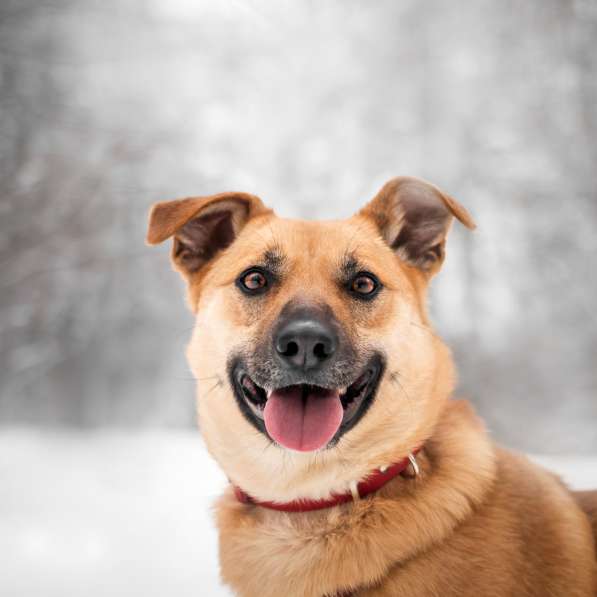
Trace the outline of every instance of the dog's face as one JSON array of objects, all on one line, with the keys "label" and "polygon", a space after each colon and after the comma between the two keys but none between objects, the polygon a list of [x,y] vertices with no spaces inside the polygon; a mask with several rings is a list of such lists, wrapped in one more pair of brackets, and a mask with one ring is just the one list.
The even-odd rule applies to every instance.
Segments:
[{"label": "dog's face", "polygon": [[450,353],[430,328],[425,309],[427,283],[443,262],[445,238],[453,216],[473,228],[472,219],[460,205],[428,183],[408,177],[391,180],[365,208],[347,221],[313,222],[277,218],[258,198],[240,192],[160,203],[152,210],[148,241],[153,244],[174,236],[172,260],[189,284],[189,301],[197,319],[187,355],[197,381],[199,424],[209,449],[231,479],[256,498],[282,501],[302,497],[318,498],[346,490],[351,480],[405,455],[429,436],[442,405],[454,385]]}]

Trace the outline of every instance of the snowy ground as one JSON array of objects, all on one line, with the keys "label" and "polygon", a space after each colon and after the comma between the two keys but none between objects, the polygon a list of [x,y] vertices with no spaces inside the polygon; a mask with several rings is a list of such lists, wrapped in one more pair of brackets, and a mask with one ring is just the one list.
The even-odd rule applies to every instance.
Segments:
[{"label": "snowy ground", "polygon": [[[183,431],[53,432],[29,430],[5,430],[0,433],[0,593],[3,597],[132,596],[220,597],[231,594],[218,581],[216,534],[212,522],[210,505],[227,480],[208,456],[197,434]],[[597,487],[597,458],[545,458],[536,459],[560,473],[576,488]]]}]

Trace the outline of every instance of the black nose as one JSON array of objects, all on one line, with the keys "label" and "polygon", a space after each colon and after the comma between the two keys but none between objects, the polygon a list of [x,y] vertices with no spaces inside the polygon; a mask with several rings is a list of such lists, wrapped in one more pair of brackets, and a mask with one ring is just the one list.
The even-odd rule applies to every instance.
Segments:
[{"label": "black nose", "polygon": [[337,348],[338,338],[332,327],[315,317],[295,317],[285,323],[278,331],[274,339],[276,351],[283,363],[290,368],[305,370],[313,370],[318,368],[333,355]]}]

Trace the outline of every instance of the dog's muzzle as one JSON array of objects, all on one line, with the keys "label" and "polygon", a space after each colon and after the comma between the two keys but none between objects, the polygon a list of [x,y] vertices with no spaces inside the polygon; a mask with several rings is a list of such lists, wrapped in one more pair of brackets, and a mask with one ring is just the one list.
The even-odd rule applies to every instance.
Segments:
[{"label": "dog's muzzle", "polygon": [[241,411],[250,423],[279,445],[292,450],[307,452],[333,446],[341,437],[361,420],[372,403],[384,369],[382,356],[376,353],[346,384],[346,376],[342,374],[341,383],[335,383],[330,379],[323,385],[308,382],[308,375],[302,374],[303,381],[289,384],[272,383],[268,379],[250,374],[249,369],[240,357],[231,363],[229,374],[235,397]]}]

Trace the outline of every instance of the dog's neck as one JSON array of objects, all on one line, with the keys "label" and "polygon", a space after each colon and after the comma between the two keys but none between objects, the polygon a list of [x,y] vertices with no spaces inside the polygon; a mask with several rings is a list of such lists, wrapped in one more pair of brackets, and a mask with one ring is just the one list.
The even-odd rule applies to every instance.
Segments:
[{"label": "dog's neck", "polygon": [[390,466],[381,467],[368,474],[365,479],[358,482],[354,481],[349,492],[338,494],[332,494],[330,498],[317,500],[309,499],[298,499],[288,502],[262,501],[252,498],[238,486],[233,485],[234,494],[241,503],[254,505],[278,511],[298,513],[324,509],[334,507],[352,501],[356,501],[376,492],[397,476],[401,475],[406,478],[415,478],[419,473],[419,467],[416,460],[416,456],[420,451],[419,447],[400,460]]},{"label": "dog's neck", "polygon": [[[434,433],[417,459],[422,474],[415,479],[404,480],[399,476],[365,499],[317,511],[291,514],[239,503],[231,488],[220,500],[218,506],[218,524],[220,535],[222,577],[242,595],[267,597],[284,594],[284,584],[291,583],[300,595],[317,597],[323,594],[336,594],[345,589],[374,584],[394,565],[430,548],[448,536],[484,499],[495,478],[495,459],[492,447],[481,424],[467,403],[456,401],[448,404]],[[433,526],[434,533],[428,533],[427,518],[431,515],[443,523]],[[377,563],[377,567],[367,567],[369,578],[358,563],[365,560]],[[280,569],[286,570],[283,584],[277,584]]]}]

